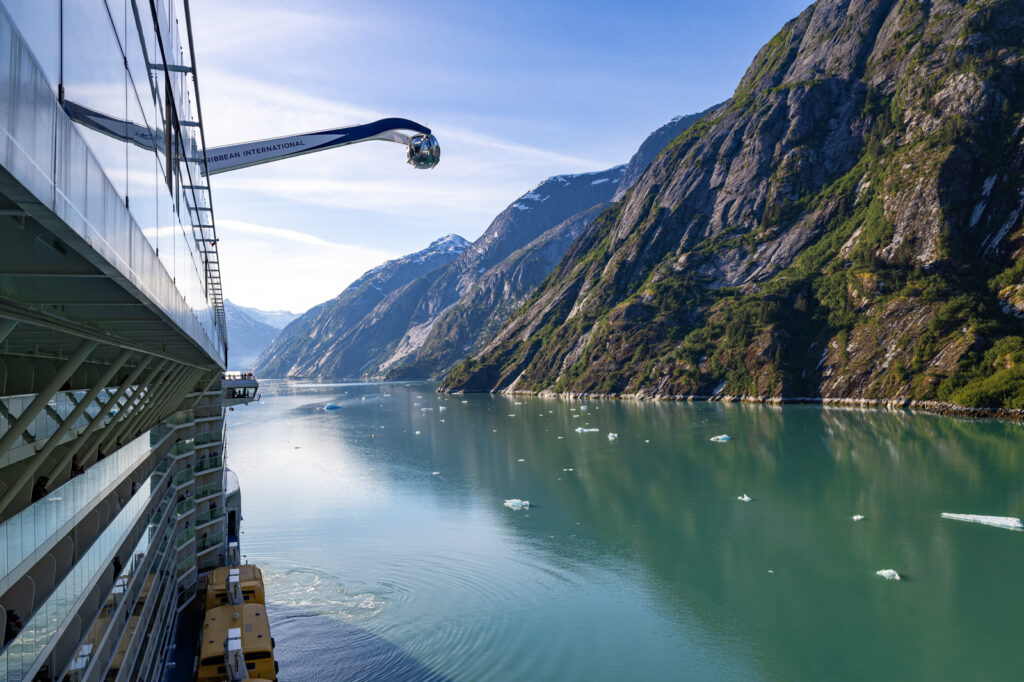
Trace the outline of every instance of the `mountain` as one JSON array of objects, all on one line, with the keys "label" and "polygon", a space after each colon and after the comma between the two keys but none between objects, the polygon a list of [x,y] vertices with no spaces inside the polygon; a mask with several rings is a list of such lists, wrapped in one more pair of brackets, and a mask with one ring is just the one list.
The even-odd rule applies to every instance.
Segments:
[{"label": "mountain", "polygon": [[647,137],[626,165],[622,181],[611,201],[619,201],[647,169],[664,148],[684,131],[722,105],[720,103],[714,106],[694,114],[676,116],[653,132]]},{"label": "mountain", "polygon": [[[349,354],[342,366],[347,374],[334,373],[334,363],[341,361],[339,349],[347,346],[346,336],[378,306],[412,283],[424,277],[431,281],[430,277],[465,251],[470,244],[460,236],[452,234],[436,240],[423,250],[388,262],[365,273],[335,298],[311,309],[286,326],[255,363],[255,371],[263,377],[327,377],[348,378],[359,375],[368,355],[374,353],[372,348],[361,354]],[[404,326],[397,334],[404,332]]]},{"label": "mountain", "polygon": [[993,408],[1024,408],[1024,13],[1020,1],[819,0],[790,22],[758,53],[729,101],[671,141],[619,202],[592,222],[546,281],[484,348],[445,377],[445,390],[521,391],[668,397],[727,397],[926,402]]},{"label": "mountain", "polygon": [[247,370],[276,336],[279,330],[263,321],[255,313],[264,312],[236,305],[229,300],[224,300],[229,343],[229,370]]},{"label": "mountain", "polygon": [[295,319],[299,317],[300,313],[294,313],[284,310],[275,310],[269,311],[253,308],[235,305],[235,307],[249,315],[253,319],[279,330],[282,329]]}]

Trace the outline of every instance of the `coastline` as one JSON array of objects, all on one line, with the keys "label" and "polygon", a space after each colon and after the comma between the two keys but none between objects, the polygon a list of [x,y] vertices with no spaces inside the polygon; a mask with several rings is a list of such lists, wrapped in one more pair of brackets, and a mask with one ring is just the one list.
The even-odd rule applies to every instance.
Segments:
[{"label": "coastline", "polygon": [[739,402],[769,405],[802,404],[821,405],[826,407],[903,409],[953,417],[970,418],[1001,419],[1024,423],[1024,409],[1004,408],[982,408],[968,407],[946,402],[899,399],[838,398],[816,397],[740,396],[726,395],[662,395],[653,393],[609,394],[519,390],[485,391],[446,390],[439,388],[438,392],[454,394],[483,393],[576,399],[612,399],[646,401],[705,402]]}]

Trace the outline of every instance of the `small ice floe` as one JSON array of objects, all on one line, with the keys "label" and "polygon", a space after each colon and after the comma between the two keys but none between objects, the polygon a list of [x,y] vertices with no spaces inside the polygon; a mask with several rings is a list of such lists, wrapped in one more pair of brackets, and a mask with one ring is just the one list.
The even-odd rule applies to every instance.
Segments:
[{"label": "small ice floe", "polygon": [[515,400],[514,405],[522,405],[522,402],[516,401]]},{"label": "small ice floe", "polygon": [[516,498],[512,499],[504,500],[504,506],[514,510],[518,510],[529,509],[531,503],[527,500],[522,500]]},{"label": "small ice floe", "polygon": [[855,521],[860,521],[866,518],[862,515],[858,514],[852,516],[852,520]]},{"label": "small ice floe", "polygon": [[727,434],[721,434],[710,438],[710,441],[715,442],[727,442],[732,439]]},{"label": "small ice floe", "polygon": [[432,474],[434,476],[439,476],[441,472],[437,471],[433,471]]},{"label": "small ice floe", "polygon": [[738,497],[737,496],[737,500],[745,502],[749,502],[753,499],[748,495],[744,493],[744,494]]},{"label": "small ice floe", "polygon": [[558,436],[557,439],[564,439],[564,436]]},{"label": "small ice floe", "polygon": [[574,430],[578,433],[597,432],[598,432],[600,428],[592,428],[578,427]]},{"label": "small ice floe", "polygon": [[574,469],[570,467],[571,468],[563,468],[562,471],[565,472],[573,472],[574,470]]},{"label": "small ice floe", "polygon": [[422,409],[421,407],[421,412],[431,411],[434,409],[431,407],[423,407]]},{"label": "small ice floe", "polygon": [[415,433],[415,435],[420,435],[421,433],[421,431],[420,430],[416,430]]},{"label": "small ice floe", "polygon": [[649,445],[650,441],[649,439],[645,439],[645,443],[648,443]]},{"label": "small ice floe", "polygon": [[773,569],[769,569],[768,572],[770,574],[774,574],[774,570]]},{"label": "small ice floe", "polygon": [[1024,531],[1024,523],[1019,518],[968,514],[950,513],[941,513],[942,518],[964,521],[1018,531]]},{"label": "small ice floe", "polygon": [[324,409],[327,411],[331,411],[339,409],[341,409],[341,406],[336,404],[332,402],[327,404]]},{"label": "small ice floe", "polygon": [[893,580],[897,581],[901,580],[901,577],[897,571],[893,569],[884,569],[876,571],[876,575],[883,577],[887,580]]},{"label": "small ice floe", "polygon": [[610,440],[614,440],[618,438],[618,434],[613,432],[611,432],[607,434],[608,439]]},{"label": "small ice floe", "polygon": [[365,401],[366,399],[366,397],[364,396],[360,398],[362,399],[360,400]]},{"label": "small ice floe", "polygon": [[514,417],[517,415],[513,414],[508,414],[508,417]]},{"label": "small ice floe", "polygon": [[445,423],[445,419],[440,419],[440,423]]},{"label": "small ice floe", "polygon": [[468,404],[469,401],[467,400],[461,400],[462,404]]},{"label": "small ice floe", "polygon": [[447,407],[445,406],[439,406],[438,409],[438,411],[446,411]]},{"label": "small ice floe", "polygon": [[521,458],[516,461],[520,462],[524,462],[527,461],[523,458]]},{"label": "small ice floe", "polygon": [[582,411],[586,411],[588,410],[588,406],[584,405],[583,405],[578,408]]}]

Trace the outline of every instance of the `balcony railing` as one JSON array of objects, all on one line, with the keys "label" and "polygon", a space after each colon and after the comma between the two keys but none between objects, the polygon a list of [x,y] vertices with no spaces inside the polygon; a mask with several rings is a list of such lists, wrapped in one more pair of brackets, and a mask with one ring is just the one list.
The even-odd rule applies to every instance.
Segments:
[{"label": "balcony railing", "polygon": [[223,438],[222,430],[218,429],[216,430],[198,434],[194,437],[195,447],[201,447],[222,442]]},{"label": "balcony railing", "polygon": [[194,422],[195,417],[193,411],[179,411],[166,420],[168,423],[174,426],[178,426]]},{"label": "balcony railing", "polygon": [[224,516],[224,512],[223,508],[215,508],[202,513],[196,516],[195,523],[196,521],[196,526],[201,526],[219,519]]},{"label": "balcony railing", "polygon": [[178,534],[175,540],[175,548],[179,549],[186,544],[195,538],[195,528],[188,528]]},{"label": "balcony railing", "polygon": [[201,487],[196,489],[195,494],[195,499],[201,499],[212,495],[219,494],[222,490],[221,482],[218,481],[217,483]]},{"label": "balcony railing", "polygon": [[219,532],[214,534],[202,537],[198,540],[197,548],[197,552],[202,552],[212,548],[223,544],[224,540],[224,536],[222,532]]},{"label": "balcony railing", "polygon": [[211,456],[200,460],[196,463],[195,470],[197,474],[213,469],[221,467],[223,462],[223,456]]},{"label": "balcony railing", "polygon": [[93,543],[64,579],[36,611],[0,657],[0,669],[6,673],[5,679],[14,680],[22,679],[56,634],[61,631],[66,619],[71,616],[75,607],[107,569],[111,560],[110,555],[135,525],[149,502],[150,488],[147,480]]},{"label": "balcony railing", "polygon": [[84,473],[71,479],[41,499],[0,525],[0,576],[6,575],[39,547],[59,529],[74,518],[77,513],[86,508],[125,471],[130,471],[151,453],[145,437],[140,437],[86,469]]},{"label": "balcony railing", "polygon": [[175,443],[173,447],[170,450],[170,454],[175,457],[183,456],[193,452],[195,448],[194,439],[188,438]]}]

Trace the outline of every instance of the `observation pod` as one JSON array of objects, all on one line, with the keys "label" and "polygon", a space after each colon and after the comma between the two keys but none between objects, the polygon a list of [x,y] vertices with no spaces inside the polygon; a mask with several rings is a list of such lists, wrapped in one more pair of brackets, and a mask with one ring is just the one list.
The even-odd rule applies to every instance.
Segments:
[{"label": "observation pod", "polygon": [[439,163],[441,151],[439,144],[435,136],[431,134],[419,134],[412,137],[409,142],[407,154],[408,158],[408,163],[418,169],[430,169],[434,167]]}]

